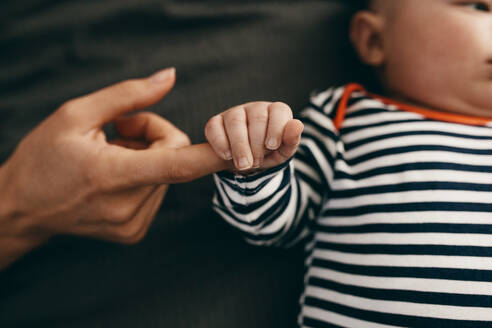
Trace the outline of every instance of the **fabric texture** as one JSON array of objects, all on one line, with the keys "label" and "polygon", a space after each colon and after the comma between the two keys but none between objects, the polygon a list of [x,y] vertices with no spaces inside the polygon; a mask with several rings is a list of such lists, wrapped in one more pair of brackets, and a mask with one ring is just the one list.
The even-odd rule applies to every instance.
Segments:
[{"label": "fabric texture", "polygon": [[[351,81],[356,72],[346,35],[347,19],[346,1],[283,1],[99,0],[1,0],[0,6],[0,157],[3,163],[13,151],[21,138],[65,101],[127,78],[140,77],[169,66],[177,67],[177,86],[162,102],[150,109],[170,120],[187,133],[195,143],[204,141],[203,127],[211,116],[235,105],[254,100],[285,101],[295,110],[303,108],[310,90]],[[0,275],[0,327],[194,327],[198,328],[295,327],[304,270],[302,247],[287,251],[250,247],[211,210],[210,201],[213,194],[213,181],[208,177],[191,183],[172,187],[146,238],[141,244],[130,247],[71,237],[60,237],[25,257]],[[114,132],[108,126],[108,136]]]},{"label": "fabric texture", "polygon": [[[402,105],[385,98],[372,96],[355,84],[331,89],[315,95],[301,117],[306,126],[299,149],[294,159],[279,167],[248,177],[215,174],[217,190],[214,202],[215,209],[251,243],[258,245],[289,246],[310,236],[306,249],[308,269],[304,280],[306,284],[301,300],[302,307],[299,322],[302,327],[459,327],[488,327],[492,325],[491,217],[492,179],[492,120],[475,118]],[[338,117],[344,117],[337,126]]]}]

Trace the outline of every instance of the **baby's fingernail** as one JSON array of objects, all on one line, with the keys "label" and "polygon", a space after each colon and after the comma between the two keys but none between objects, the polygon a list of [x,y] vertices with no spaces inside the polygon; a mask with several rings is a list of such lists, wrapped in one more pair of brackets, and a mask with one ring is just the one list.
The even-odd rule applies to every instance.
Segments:
[{"label": "baby's fingernail", "polygon": [[267,146],[271,149],[276,148],[277,144],[277,140],[274,138],[270,138],[267,143]]},{"label": "baby's fingernail", "polygon": [[242,157],[238,162],[239,169],[241,170],[248,169],[250,166],[250,164],[247,158],[246,157]]},{"label": "baby's fingernail", "polygon": [[226,151],[223,155],[226,160],[231,160],[232,158],[231,152],[230,151]]},{"label": "baby's fingernail", "polygon": [[261,165],[261,163],[259,159],[255,159],[254,162],[253,167],[255,168],[259,168]]}]

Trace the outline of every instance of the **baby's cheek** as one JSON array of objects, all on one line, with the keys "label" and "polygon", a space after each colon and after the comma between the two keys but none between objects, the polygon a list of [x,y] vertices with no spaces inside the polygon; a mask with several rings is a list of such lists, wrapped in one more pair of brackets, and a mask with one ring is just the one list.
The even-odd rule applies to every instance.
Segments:
[{"label": "baby's cheek", "polygon": [[396,28],[389,43],[389,48],[387,52],[387,58],[385,76],[388,87],[399,93],[415,98],[430,93],[441,93],[443,88],[453,89],[453,81],[462,81],[471,74],[476,61],[480,60],[480,55],[483,51],[481,44],[480,36],[475,37],[470,35],[472,29],[468,26],[444,18],[439,20],[439,24],[434,22],[431,27],[424,24],[404,24]]},{"label": "baby's cheek", "polygon": [[441,60],[450,63],[459,64],[463,61],[483,61],[482,57],[490,46],[492,39],[490,39],[491,33],[488,33],[487,27],[482,27],[483,24],[479,21],[475,21],[469,20],[465,21],[453,20],[449,18],[440,20],[439,24],[435,23],[435,27],[428,32],[429,37],[426,41],[426,46],[431,56],[437,60],[441,57]]},{"label": "baby's cheek", "polygon": [[453,7],[447,11],[442,9],[442,3],[427,2],[429,10],[415,10],[417,2],[407,2],[413,4],[413,9],[401,13],[391,26],[384,41],[386,60],[383,70],[383,83],[391,96],[409,100],[427,107],[467,114],[480,114],[477,108],[489,108],[492,101],[492,96],[484,96],[492,93],[492,66],[489,62],[492,58],[492,21],[488,15],[473,15]]}]

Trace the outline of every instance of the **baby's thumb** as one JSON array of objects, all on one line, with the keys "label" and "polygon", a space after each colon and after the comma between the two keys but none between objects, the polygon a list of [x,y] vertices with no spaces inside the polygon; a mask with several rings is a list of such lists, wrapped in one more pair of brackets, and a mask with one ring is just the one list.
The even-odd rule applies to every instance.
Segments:
[{"label": "baby's thumb", "polygon": [[287,123],[284,129],[282,140],[282,144],[281,148],[286,146],[286,150],[291,150],[294,146],[294,153],[300,141],[300,138],[302,134],[304,127],[303,123],[300,120],[294,119]]},{"label": "baby's thumb", "polygon": [[282,143],[280,147],[265,159],[264,164],[264,168],[269,168],[277,166],[285,162],[291,158],[296,152],[300,142],[301,135],[303,131],[304,127],[303,123],[300,121],[295,119],[288,122],[285,126],[282,138]]}]

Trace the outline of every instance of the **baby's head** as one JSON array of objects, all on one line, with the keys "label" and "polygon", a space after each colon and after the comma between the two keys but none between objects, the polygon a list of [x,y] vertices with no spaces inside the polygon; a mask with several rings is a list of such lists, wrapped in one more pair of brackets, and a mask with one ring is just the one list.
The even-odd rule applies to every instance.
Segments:
[{"label": "baby's head", "polygon": [[387,95],[400,100],[440,110],[470,115],[492,117],[492,1],[442,0],[361,0],[367,3],[367,8],[356,13],[352,19],[350,35],[353,44],[363,62],[375,68],[378,73],[381,84]]}]

